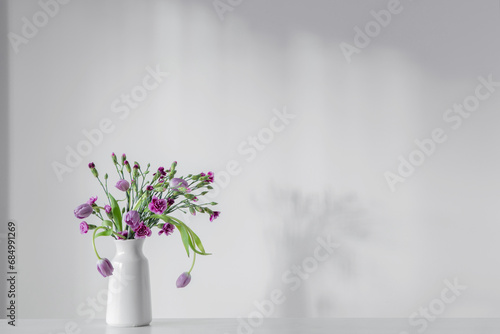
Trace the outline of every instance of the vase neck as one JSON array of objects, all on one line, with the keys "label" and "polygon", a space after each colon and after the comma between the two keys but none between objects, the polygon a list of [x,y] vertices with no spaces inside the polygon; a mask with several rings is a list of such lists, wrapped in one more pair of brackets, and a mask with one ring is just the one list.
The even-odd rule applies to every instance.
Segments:
[{"label": "vase neck", "polygon": [[133,254],[143,254],[143,245],[145,240],[143,239],[128,239],[126,240],[115,240],[116,249],[117,255],[120,254],[128,253]]}]

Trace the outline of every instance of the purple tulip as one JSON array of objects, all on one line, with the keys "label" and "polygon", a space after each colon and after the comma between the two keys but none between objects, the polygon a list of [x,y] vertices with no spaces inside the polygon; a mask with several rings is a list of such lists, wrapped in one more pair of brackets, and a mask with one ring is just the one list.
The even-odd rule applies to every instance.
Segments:
[{"label": "purple tulip", "polygon": [[219,211],[214,211],[210,216],[210,221],[212,221],[217,218],[219,217],[220,213]]},{"label": "purple tulip", "polygon": [[80,224],[80,233],[82,234],[86,234],[88,232],[89,228],[88,224],[84,221],[83,220]]},{"label": "purple tulip", "polygon": [[106,258],[102,258],[98,260],[97,265],[97,269],[102,276],[105,277],[110,276],[112,275],[114,270],[113,266],[110,261]]},{"label": "purple tulip", "polygon": [[135,233],[135,237],[139,239],[143,239],[152,235],[152,232],[149,227],[147,227],[142,221],[134,231]]},{"label": "purple tulip", "polygon": [[90,197],[90,198],[87,202],[87,204],[92,205],[97,201],[98,197],[96,196],[94,197]]},{"label": "purple tulip", "polygon": [[177,289],[178,288],[183,288],[187,286],[190,282],[191,280],[191,276],[189,272],[183,272],[178,278],[176,282]]},{"label": "purple tulip", "polygon": [[167,236],[173,233],[175,226],[173,224],[169,223],[165,223],[162,228],[159,232],[158,235],[165,233],[166,237]]},{"label": "purple tulip", "polygon": [[79,205],[74,211],[75,218],[82,219],[86,218],[92,214],[93,210],[92,206],[87,203],[86,203]]},{"label": "purple tulip", "polygon": [[116,183],[115,187],[120,190],[122,191],[126,191],[128,190],[130,186],[129,182],[123,179],[121,179]]},{"label": "purple tulip", "polygon": [[180,187],[184,187],[184,188],[188,189],[188,184],[184,179],[178,178],[173,178],[172,180],[171,178],[170,184],[171,188],[176,189]]},{"label": "purple tulip", "polygon": [[110,214],[112,209],[110,205],[105,205],[104,208],[106,213],[109,214]]},{"label": "purple tulip", "polygon": [[138,212],[136,211],[130,211],[125,214],[124,219],[125,223],[128,225],[134,230],[138,227],[138,224],[140,220],[140,216]]},{"label": "purple tulip", "polygon": [[158,214],[163,214],[163,213],[167,208],[167,200],[163,199],[159,199],[155,196],[154,195],[150,204],[149,202],[149,208],[151,212]]}]

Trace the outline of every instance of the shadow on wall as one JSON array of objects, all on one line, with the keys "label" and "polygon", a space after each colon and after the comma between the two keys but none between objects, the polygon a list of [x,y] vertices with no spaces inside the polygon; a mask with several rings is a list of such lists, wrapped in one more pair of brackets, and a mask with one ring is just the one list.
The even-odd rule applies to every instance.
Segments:
[{"label": "shadow on wall", "polygon": [[275,308],[277,317],[323,317],[333,316],[338,305],[337,298],[342,292],[342,287],[357,276],[355,264],[356,247],[370,235],[366,222],[365,213],[359,200],[354,194],[335,195],[328,191],[321,193],[306,193],[302,191],[279,189],[273,187],[269,193],[269,197],[264,204],[259,200],[257,204],[268,217],[269,221],[264,231],[269,238],[268,243],[273,275],[268,293],[276,289],[282,290],[287,300]]},{"label": "shadow on wall", "polygon": [[[0,159],[1,166],[0,171],[0,189],[1,193],[0,204],[0,267],[4,274],[7,266],[5,253],[7,254],[6,240],[7,224],[7,213],[9,196],[8,183],[8,165],[10,161],[8,151],[8,130],[9,132],[8,123],[8,87],[9,83],[8,70],[9,45],[7,37],[8,33],[7,8],[7,1],[0,1],[0,155],[3,159]],[[6,305],[6,282],[3,278],[0,282],[0,301],[1,305]],[[5,312],[0,312],[0,319],[5,319]],[[2,275],[2,278],[6,276]]]}]

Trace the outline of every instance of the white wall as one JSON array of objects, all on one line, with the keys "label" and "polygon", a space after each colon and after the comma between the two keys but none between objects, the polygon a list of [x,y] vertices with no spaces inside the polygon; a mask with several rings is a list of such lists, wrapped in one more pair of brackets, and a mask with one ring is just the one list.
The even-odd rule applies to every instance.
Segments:
[{"label": "white wall", "polygon": [[[254,302],[268,298],[273,289],[285,290],[287,299],[272,316],[407,317],[439,296],[446,279],[456,279],[468,288],[442,314],[448,317],[492,317],[498,315],[500,267],[496,265],[499,252],[499,139],[498,132],[500,92],[496,91],[455,131],[442,117],[446,110],[475,92],[479,75],[499,80],[498,1],[401,1],[403,10],[348,63],[339,46],[343,42],[353,44],[355,26],[363,27],[374,18],[369,11],[387,8],[387,1],[244,1],[220,21],[211,1],[73,1],[60,7],[59,12],[15,53],[10,44],[9,216],[18,222],[19,286],[19,317],[42,317],[88,319],[78,308],[105,289],[107,281],[97,274],[90,236],[81,236],[72,209],[92,195],[104,196],[86,166],[92,160],[101,172],[113,172],[109,154],[126,152],[131,159],[157,166],[178,160],[180,172],[223,171],[229,161],[236,160],[242,169],[216,197],[223,215],[212,224],[202,216],[189,220],[213,256],[199,259],[189,288],[175,289],[175,278],[191,264],[184,254],[178,234],[168,238],[151,237],[145,247],[151,266],[154,317],[245,317],[255,309]],[[383,173],[397,170],[399,155],[407,157],[416,147],[414,140],[428,138],[434,128],[442,128],[448,139],[392,193]],[[341,246],[295,291],[281,277],[292,266],[313,255],[317,238],[330,236]],[[147,67],[158,67],[170,76],[125,118],[112,110],[112,102],[142,82]],[[86,138],[81,131],[98,128],[102,119],[110,119],[114,129],[59,181],[53,169],[54,161],[65,164],[68,146],[74,149]],[[251,162],[250,153],[240,154],[238,147],[268,126],[276,111],[285,110],[295,116]],[[41,8],[37,1],[9,1],[9,31],[21,34],[24,16],[31,20]],[[104,256],[113,257],[112,240],[99,239],[99,248]],[[103,318],[104,309],[95,314]]]}]

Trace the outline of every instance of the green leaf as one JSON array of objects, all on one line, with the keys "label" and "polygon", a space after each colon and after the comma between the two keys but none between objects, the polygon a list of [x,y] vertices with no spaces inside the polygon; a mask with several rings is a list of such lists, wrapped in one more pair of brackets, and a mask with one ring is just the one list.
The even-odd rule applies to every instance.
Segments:
[{"label": "green leaf", "polygon": [[113,224],[110,220],[103,220],[102,222],[102,226],[109,228],[112,228]]},{"label": "green leaf", "polygon": [[178,228],[181,235],[182,241],[185,247],[188,256],[189,258],[189,248],[193,248],[191,241],[191,239],[189,233],[186,228],[184,224],[178,226],[180,227]]},{"label": "green leaf", "polygon": [[[162,220],[166,222],[166,223],[170,223],[176,226],[181,234],[181,238],[185,248],[189,257],[189,247],[198,254],[203,255],[211,255],[210,253],[206,253],[200,239],[188,226],[178,219],[174,217],[166,215],[161,215],[155,214],[150,216],[150,218],[157,218]],[[200,249],[198,251],[194,245],[194,244]]]},{"label": "green leaf", "polygon": [[109,196],[111,204],[112,212],[115,224],[117,231],[122,231],[122,216],[119,205],[118,204],[114,197],[110,194],[109,195]]},{"label": "green leaf", "polygon": [[146,195],[148,194],[144,193],[143,194],[139,199],[133,209],[133,210],[137,211],[138,209],[147,198],[146,199]]},{"label": "green leaf", "polygon": [[205,250],[199,237],[190,229],[189,230],[191,235],[193,239],[193,240],[199,249],[202,253],[205,253]]},{"label": "green leaf", "polygon": [[103,231],[96,234],[96,238],[99,237],[104,236],[108,236],[112,235],[113,232],[112,229],[107,229]]}]

